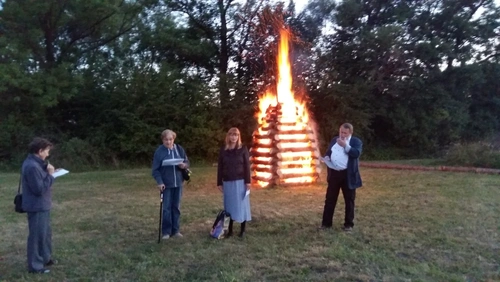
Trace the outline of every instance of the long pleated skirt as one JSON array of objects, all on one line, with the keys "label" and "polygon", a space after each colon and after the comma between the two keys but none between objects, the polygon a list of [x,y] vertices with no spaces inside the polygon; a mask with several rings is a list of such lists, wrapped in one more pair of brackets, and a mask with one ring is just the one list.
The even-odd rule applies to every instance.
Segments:
[{"label": "long pleated skirt", "polygon": [[246,191],[245,184],[243,179],[239,180],[231,181],[223,181],[223,195],[224,209],[231,215],[231,219],[239,223],[251,220],[250,199],[250,195],[246,195]]}]

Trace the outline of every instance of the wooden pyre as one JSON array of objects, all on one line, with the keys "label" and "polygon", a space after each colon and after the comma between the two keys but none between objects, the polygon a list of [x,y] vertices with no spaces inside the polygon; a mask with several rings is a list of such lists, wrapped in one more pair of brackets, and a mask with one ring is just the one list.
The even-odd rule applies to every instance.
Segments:
[{"label": "wooden pyre", "polygon": [[[307,122],[302,121],[300,116],[297,121],[284,120],[281,109],[281,104],[277,103],[275,106],[271,105],[266,109],[266,114],[259,123],[262,126],[253,133],[253,145],[250,151],[252,177],[253,181],[261,186],[268,186],[312,183],[317,181],[320,171],[319,152],[314,132],[311,127]],[[294,147],[299,142],[300,146]],[[305,154],[309,155],[306,157],[302,156]],[[307,171],[302,171],[305,167]]]}]

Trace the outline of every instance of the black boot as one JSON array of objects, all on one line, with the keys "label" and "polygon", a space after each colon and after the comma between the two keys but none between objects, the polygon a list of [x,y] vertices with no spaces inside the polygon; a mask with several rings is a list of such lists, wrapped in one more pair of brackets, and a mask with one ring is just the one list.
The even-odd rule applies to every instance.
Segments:
[{"label": "black boot", "polygon": [[234,222],[231,218],[229,223],[228,230],[228,231],[226,235],[226,237],[229,237],[233,235],[233,222]]},{"label": "black boot", "polygon": [[237,236],[241,237],[244,237],[246,225],[246,221],[244,221],[241,223],[241,227],[240,234]]}]

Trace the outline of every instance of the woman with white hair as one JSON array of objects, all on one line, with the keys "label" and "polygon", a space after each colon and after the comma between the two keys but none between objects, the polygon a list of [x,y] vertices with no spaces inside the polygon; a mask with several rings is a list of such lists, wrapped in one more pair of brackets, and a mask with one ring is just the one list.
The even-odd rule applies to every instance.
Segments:
[{"label": "woman with white hair", "polygon": [[182,173],[182,169],[187,169],[190,165],[184,149],[179,145],[174,143],[177,134],[168,128],[161,133],[162,144],[156,150],[154,154],[152,170],[152,176],[156,181],[158,189],[163,193],[162,239],[168,239],[171,237],[184,237],[180,232],[180,203],[182,195],[183,178]]}]

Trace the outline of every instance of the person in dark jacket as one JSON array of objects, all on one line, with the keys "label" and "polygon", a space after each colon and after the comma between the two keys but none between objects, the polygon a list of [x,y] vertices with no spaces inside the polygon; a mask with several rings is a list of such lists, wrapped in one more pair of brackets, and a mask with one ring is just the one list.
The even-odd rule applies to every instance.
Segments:
[{"label": "person in dark jacket", "polygon": [[340,126],[339,132],[339,136],[334,137],[329,145],[325,156],[323,160],[327,163],[327,180],[328,184],[322,221],[321,229],[331,228],[334,213],[340,189],[342,192],[345,203],[345,216],[343,230],[350,232],[354,225],[354,217],[356,189],[362,186],[362,182],[359,171],[359,160],[362,150],[362,142],[359,138],[352,136],[353,132],[353,126],[349,123],[345,123]]},{"label": "person in dark jacket", "polygon": [[218,188],[223,194],[224,209],[230,214],[230,221],[226,237],[233,236],[233,225],[234,221],[241,223],[241,227],[239,235],[241,237],[245,235],[246,222],[251,220],[251,215],[249,195],[250,185],[250,173],[249,154],[247,148],[241,144],[240,131],[236,128],[231,128],[227,133],[225,140],[225,144],[220,150],[218,162],[217,184]]},{"label": "person in dark jacket", "polygon": [[163,144],[158,147],[154,153],[152,169],[152,176],[156,181],[158,189],[163,193],[162,239],[168,239],[171,237],[184,237],[180,232],[180,203],[182,195],[183,179],[181,170],[189,168],[189,162],[184,149],[179,145],[174,143],[177,134],[168,128],[162,132],[161,137]]},{"label": "person in dark jacket", "polygon": [[29,154],[23,163],[21,173],[22,197],[22,207],[27,213],[29,233],[27,241],[27,259],[28,271],[32,273],[48,273],[51,271],[45,267],[55,264],[52,258],[52,236],[50,218],[50,212],[52,204],[52,190],[54,167],[44,160],[49,156],[50,151],[53,146],[48,140],[36,137],[29,145]]}]

